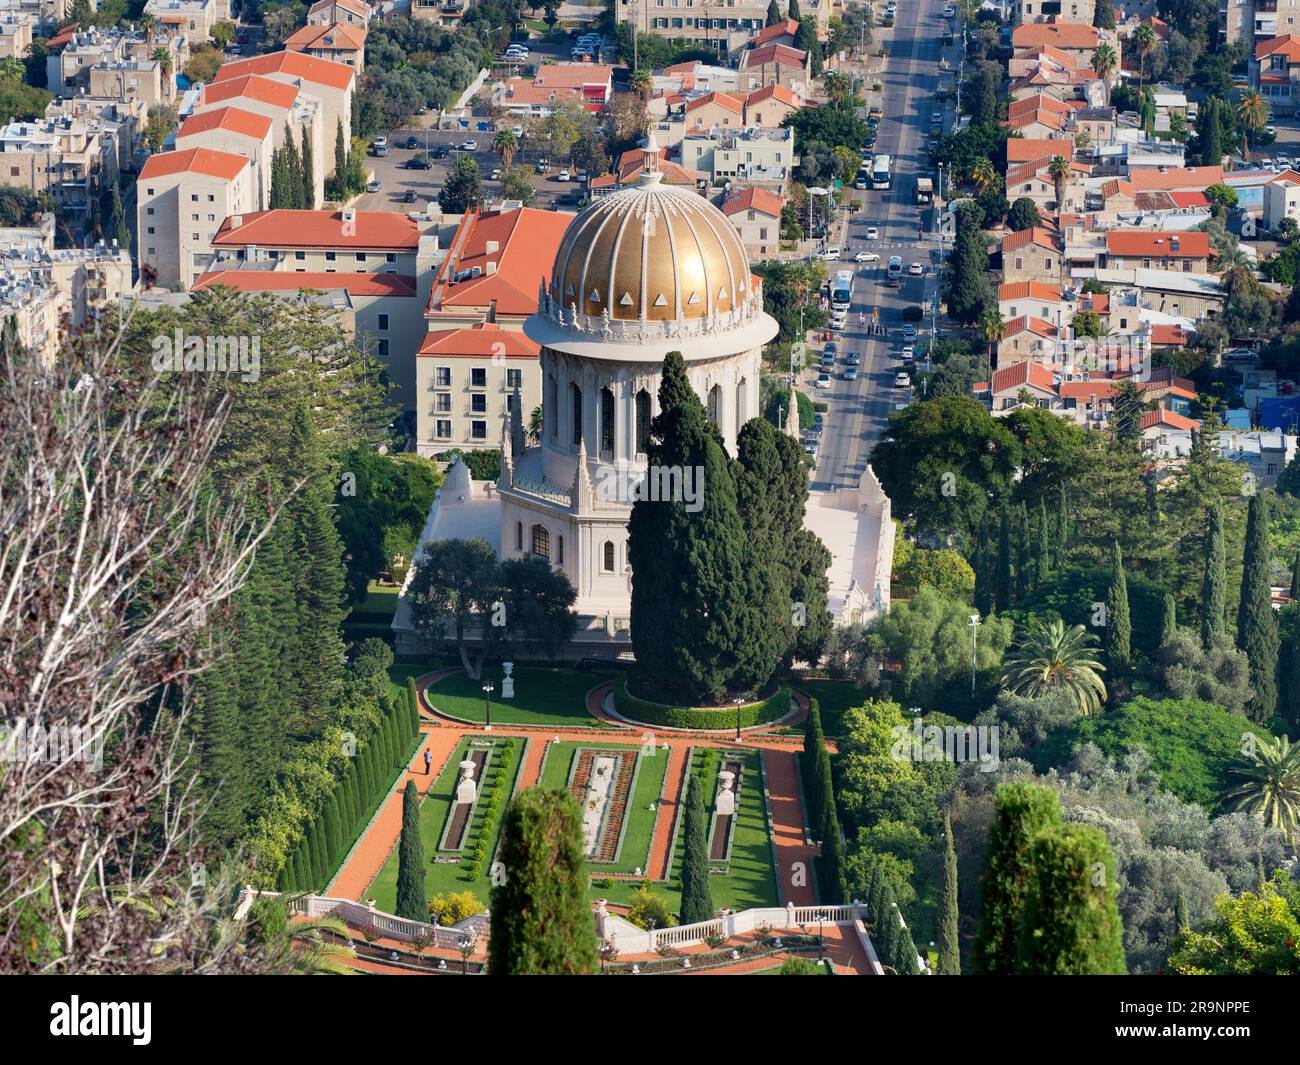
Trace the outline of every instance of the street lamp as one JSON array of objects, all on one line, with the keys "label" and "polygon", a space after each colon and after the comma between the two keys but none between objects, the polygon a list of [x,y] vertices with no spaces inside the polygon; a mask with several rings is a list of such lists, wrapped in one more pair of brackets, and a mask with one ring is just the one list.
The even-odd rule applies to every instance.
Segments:
[{"label": "street lamp", "polygon": [[979,613],[970,614],[970,622],[972,637],[971,682],[971,690],[972,698],[975,694],[976,688],[976,663],[977,641],[977,631],[981,621]]},{"label": "street lamp", "polygon": [[490,696],[495,689],[493,684],[489,681],[481,687],[485,695],[485,731],[492,729],[490,717]]},{"label": "street lamp", "polygon": [[741,741],[741,707],[744,701],[742,697],[738,697],[734,700],[736,705],[736,740]]},{"label": "street lamp", "polygon": [[466,934],[459,939],[458,944],[460,952],[462,956],[463,968],[463,975],[467,975],[468,969],[468,961],[473,949],[474,940]]}]

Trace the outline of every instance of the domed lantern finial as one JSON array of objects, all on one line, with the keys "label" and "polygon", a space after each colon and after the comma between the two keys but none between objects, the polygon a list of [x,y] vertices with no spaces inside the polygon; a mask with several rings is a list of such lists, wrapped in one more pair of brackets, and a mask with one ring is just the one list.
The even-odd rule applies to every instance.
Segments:
[{"label": "domed lantern finial", "polygon": [[662,174],[659,170],[660,150],[653,127],[649,128],[644,146],[642,183],[647,185],[659,183],[662,179]]}]

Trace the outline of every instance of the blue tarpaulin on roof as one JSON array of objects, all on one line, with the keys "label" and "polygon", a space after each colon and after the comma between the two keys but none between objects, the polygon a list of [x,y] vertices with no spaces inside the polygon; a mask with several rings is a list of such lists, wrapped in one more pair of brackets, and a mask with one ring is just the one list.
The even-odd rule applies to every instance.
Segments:
[{"label": "blue tarpaulin on roof", "polygon": [[1270,429],[1281,429],[1288,433],[1297,433],[1300,429],[1300,397],[1272,397],[1260,399],[1259,422],[1261,428]]}]

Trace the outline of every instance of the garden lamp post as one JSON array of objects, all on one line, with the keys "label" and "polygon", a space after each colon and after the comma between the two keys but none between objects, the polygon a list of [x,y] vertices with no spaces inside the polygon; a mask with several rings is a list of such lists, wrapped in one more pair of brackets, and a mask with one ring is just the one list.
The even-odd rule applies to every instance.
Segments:
[{"label": "garden lamp post", "polygon": [[481,687],[485,695],[485,731],[489,731],[492,727],[490,717],[490,696],[495,689],[493,684],[489,681]]},{"label": "garden lamp post", "polygon": [[740,741],[742,737],[741,734],[741,707],[743,703],[743,698],[738,697],[735,699],[736,707],[736,740]]},{"label": "garden lamp post", "polygon": [[818,932],[820,957],[824,959],[826,955],[824,938],[823,933],[823,922],[828,919],[828,915],[823,911],[819,910],[816,915],[818,923]]},{"label": "garden lamp post", "polygon": [[474,941],[468,935],[460,937],[458,944],[462,956],[463,966],[463,975],[467,975],[468,969],[468,961],[472,952]]},{"label": "garden lamp post", "polygon": [[971,683],[971,693],[974,697],[976,690],[976,665],[977,643],[977,631],[981,621],[979,614],[970,614],[970,621],[972,636]]}]

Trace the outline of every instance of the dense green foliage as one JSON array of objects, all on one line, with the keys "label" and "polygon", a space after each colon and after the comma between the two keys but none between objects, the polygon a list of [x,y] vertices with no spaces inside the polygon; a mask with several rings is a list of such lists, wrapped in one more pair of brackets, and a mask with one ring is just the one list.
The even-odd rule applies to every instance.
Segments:
[{"label": "dense green foliage", "polygon": [[709,886],[709,863],[707,821],[703,797],[703,790],[698,773],[689,773],[687,783],[682,826],[684,845],[680,876],[682,896],[680,916],[683,925],[710,920],[715,914]]}]

